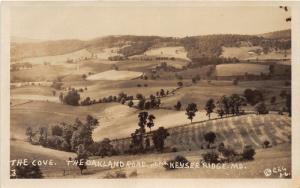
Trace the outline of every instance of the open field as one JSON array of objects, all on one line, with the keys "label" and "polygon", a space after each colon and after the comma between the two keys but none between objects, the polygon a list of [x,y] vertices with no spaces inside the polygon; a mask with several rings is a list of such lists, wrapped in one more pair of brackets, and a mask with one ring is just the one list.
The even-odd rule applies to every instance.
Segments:
[{"label": "open field", "polygon": [[49,63],[53,65],[56,64],[58,64],[66,62],[67,60],[80,61],[86,58],[91,58],[92,54],[88,51],[86,49],[82,49],[77,51],[61,55],[51,56],[44,56],[40,57],[26,58],[21,61],[23,62],[27,62],[33,64],[38,64]]},{"label": "open field", "polygon": [[123,56],[122,54],[118,53],[118,52],[120,48],[114,47],[116,48],[105,48],[97,51],[96,54],[97,58],[100,59],[106,59],[106,61],[109,57],[116,56]]},{"label": "open field", "polygon": [[264,53],[260,54],[255,53],[255,51],[259,50],[262,51],[262,47],[260,46],[253,46],[249,47],[222,47],[222,53],[221,57],[228,57],[233,58],[235,57],[241,60],[248,60],[248,59],[252,60],[256,59],[260,60],[271,59],[291,59],[291,51],[289,50],[286,51],[280,50],[277,51],[273,50],[264,55]]},{"label": "open field", "polygon": [[87,80],[129,80],[137,78],[141,76],[142,76],[143,73],[139,72],[127,71],[120,71],[111,70],[104,72],[95,74],[88,77],[87,76]]},{"label": "open field", "polygon": [[269,72],[269,67],[268,65],[250,64],[242,63],[244,64],[225,64],[217,65],[216,68],[216,75],[219,76],[242,76],[246,74],[246,73],[254,75],[260,75],[261,73],[268,74]]},{"label": "open field", "polygon": [[174,47],[170,47],[154,48],[146,51],[144,54],[148,56],[156,56],[167,57],[171,57],[183,59],[190,60],[187,57],[187,53],[184,47],[178,46]]}]

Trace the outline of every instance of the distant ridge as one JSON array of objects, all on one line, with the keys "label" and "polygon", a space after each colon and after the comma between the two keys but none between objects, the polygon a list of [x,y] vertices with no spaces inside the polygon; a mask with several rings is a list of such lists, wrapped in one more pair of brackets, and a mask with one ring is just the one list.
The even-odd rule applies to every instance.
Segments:
[{"label": "distant ridge", "polygon": [[290,39],[291,37],[291,29],[286,29],[288,30],[284,30],[278,31],[270,32],[258,35],[259,36],[266,38],[273,39]]},{"label": "distant ridge", "polygon": [[28,38],[22,37],[11,36],[10,41],[12,43],[34,43],[43,42],[43,40],[35,39]]},{"label": "distant ridge", "polygon": [[23,58],[60,55],[73,52],[80,50],[85,49],[92,53],[100,52],[106,48],[119,48],[118,53],[122,54],[127,57],[142,54],[149,49],[154,47],[154,48],[170,46],[183,46],[187,52],[188,58],[196,60],[204,56],[211,57],[219,57],[222,53],[222,46],[229,47],[239,47],[242,42],[250,43],[259,46],[268,46],[275,41],[276,47],[280,49],[284,47],[289,48],[291,40],[291,29],[272,32],[256,35],[223,34],[217,34],[193,36],[178,38],[172,37],[150,36],[120,35],[99,37],[89,40],[79,40],[75,39],[61,40],[49,40],[47,41],[16,37],[11,37],[11,58],[13,62]]}]

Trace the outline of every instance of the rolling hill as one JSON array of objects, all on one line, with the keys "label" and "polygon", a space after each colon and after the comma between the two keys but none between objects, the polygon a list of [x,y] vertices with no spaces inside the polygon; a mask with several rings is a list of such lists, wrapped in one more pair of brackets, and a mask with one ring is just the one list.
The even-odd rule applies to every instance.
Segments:
[{"label": "rolling hill", "polygon": [[102,37],[86,41],[78,40],[64,40],[37,42],[30,42],[30,40],[25,43],[24,42],[20,43],[14,39],[11,45],[11,52],[12,62],[23,58],[60,55],[80,50],[85,49],[93,53],[99,53],[108,48],[115,48],[119,49],[114,53],[123,55],[127,57],[135,55],[140,55],[150,49],[180,46],[184,48],[187,53],[187,57],[193,60],[203,56],[208,56],[219,57],[222,52],[222,47],[241,47],[245,42],[252,46],[271,47],[281,49],[290,49],[291,44],[291,39],[290,30],[286,30],[257,35],[242,35],[230,34],[195,36],[180,38],[152,36],[134,36],[130,35],[122,36],[110,36]]},{"label": "rolling hill", "polygon": [[265,37],[263,38],[276,39],[291,39],[291,29],[286,29],[288,30],[284,30],[272,32],[266,33],[259,35],[257,36]]}]

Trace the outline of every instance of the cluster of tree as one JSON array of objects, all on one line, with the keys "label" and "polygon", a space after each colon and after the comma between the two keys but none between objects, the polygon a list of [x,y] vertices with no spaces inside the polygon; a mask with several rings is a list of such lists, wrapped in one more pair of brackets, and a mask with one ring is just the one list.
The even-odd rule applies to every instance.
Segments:
[{"label": "cluster of tree", "polygon": [[137,105],[137,108],[141,110],[147,109],[146,110],[152,109],[156,109],[160,107],[161,102],[160,98],[155,96],[151,94],[149,98],[149,100],[146,100],[144,96],[141,94],[137,94],[136,97],[139,101]]},{"label": "cluster of tree", "polygon": [[128,57],[127,57],[120,55],[115,55],[117,56],[112,56],[108,57],[108,60],[113,61],[121,61],[128,60]]},{"label": "cluster of tree", "polygon": [[285,105],[289,114],[290,118],[292,114],[291,107],[291,94],[286,92],[285,90],[282,90],[280,94],[280,97],[283,99],[285,99]]},{"label": "cluster of tree", "polygon": [[139,41],[133,44],[134,45],[127,46],[123,48],[120,49],[118,53],[120,53],[124,55],[126,57],[132,56],[134,55],[138,55],[144,53],[146,51],[152,46],[153,42],[154,41],[149,40],[145,40],[143,41]]},{"label": "cluster of tree", "polygon": [[175,158],[167,161],[166,162],[164,165],[164,168],[167,170],[174,170],[178,168],[187,168],[189,167],[191,163],[183,156],[179,155],[178,154]]},{"label": "cluster of tree", "polygon": [[131,101],[135,98],[134,97],[127,94],[123,92],[121,92],[116,96],[112,96],[104,97],[97,102],[102,103],[118,102],[122,104],[125,104],[127,100]]},{"label": "cluster of tree", "polygon": [[253,106],[260,102],[262,102],[264,99],[263,94],[261,90],[254,89],[254,90],[247,88],[249,89],[245,89],[244,92],[244,97],[245,97],[247,102],[251,105]]},{"label": "cluster of tree", "polygon": [[85,106],[95,104],[98,102],[94,99],[93,100],[89,97],[87,97],[82,101],[80,103],[81,106]]},{"label": "cluster of tree", "polygon": [[98,120],[89,115],[88,115],[84,123],[77,118],[73,124],[62,123],[55,125],[51,127],[50,131],[45,127],[41,127],[37,130],[34,130],[30,127],[27,128],[26,133],[29,142],[33,144],[39,144],[43,146],[59,150],[76,152],[78,147],[81,143],[85,148],[87,148],[94,143],[92,136],[92,132],[99,124]]},{"label": "cluster of tree", "polygon": [[204,163],[211,164],[223,163],[227,162],[229,163],[233,162],[237,162],[253,160],[256,153],[254,148],[250,145],[247,145],[244,147],[242,152],[238,152],[233,149],[233,148],[229,146],[225,146],[224,142],[220,143],[217,149],[218,150],[212,150],[202,154],[202,158],[201,163],[206,162]]},{"label": "cluster of tree", "polygon": [[195,68],[200,67],[204,65],[211,65],[226,64],[239,63],[240,61],[236,57],[230,58],[231,57],[226,58],[224,57],[206,56],[204,55],[200,57],[195,57],[191,59],[192,61],[192,62],[188,64],[188,68]]},{"label": "cluster of tree", "polygon": [[80,99],[80,95],[76,89],[72,88],[72,90],[68,91],[68,92],[64,97],[63,93],[60,93],[59,98],[60,102],[64,104],[72,105],[73,106],[78,106],[79,104]]},{"label": "cluster of tree", "polygon": [[[217,111],[218,115],[222,118],[225,114],[226,116],[230,114],[235,115],[239,115],[244,112],[241,109],[242,106],[246,105],[246,101],[245,98],[237,94],[232,94],[232,95],[228,97],[225,95],[219,98],[217,102]],[[207,112],[208,113],[213,111],[214,107],[216,107],[213,102],[214,101],[208,101],[206,105],[206,107],[207,105],[209,110],[206,110]],[[211,98],[210,100],[212,100]]]},{"label": "cluster of tree", "polygon": [[[144,83],[146,84],[140,85],[142,84],[137,84],[137,87],[143,87],[141,86],[148,87],[148,84]],[[147,79],[147,76],[146,77]]]},{"label": "cluster of tree", "polygon": [[33,67],[32,64],[31,64],[27,62],[23,63],[19,63],[13,64],[10,65],[10,70],[13,71],[18,71],[24,69],[31,69]]},{"label": "cluster of tree", "polygon": [[258,115],[259,114],[268,114],[269,112],[269,111],[265,103],[264,102],[260,102],[255,105],[255,109]]},{"label": "cluster of tree", "polygon": [[278,39],[266,38],[250,35],[234,35],[226,34],[224,35],[210,35],[202,36],[186,37],[180,40],[187,51],[188,52],[187,56],[191,59],[195,59],[200,58],[204,56],[211,57],[219,57],[222,52],[222,47],[240,47],[243,42],[251,44],[253,46],[262,46],[264,50],[270,48],[286,50],[291,48],[291,40],[282,40]]},{"label": "cluster of tree", "polygon": [[[168,132],[164,127],[160,127],[156,130],[151,132],[151,128],[155,126],[154,122],[155,116],[145,111],[139,113],[138,118],[139,120],[138,125],[138,129],[136,129],[134,133],[131,134],[131,142],[129,152],[134,154],[138,153],[142,153],[151,150],[150,137],[152,138],[153,143],[154,147],[157,151],[162,152],[164,148],[165,139],[169,136]],[[146,127],[148,127],[150,131],[148,132],[150,133],[146,133]]]}]

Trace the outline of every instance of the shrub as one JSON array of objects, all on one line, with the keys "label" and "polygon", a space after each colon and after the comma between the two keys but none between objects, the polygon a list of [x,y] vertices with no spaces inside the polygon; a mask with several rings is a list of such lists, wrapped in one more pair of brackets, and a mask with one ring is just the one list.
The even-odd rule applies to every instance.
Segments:
[{"label": "shrub", "polygon": [[171,152],[177,152],[179,150],[175,147],[172,147]]},{"label": "shrub", "polygon": [[255,111],[256,110],[258,114],[268,114],[269,112],[264,102],[262,102],[258,103],[255,107]]},{"label": "shrub", "polygon": [[242,153],[243,159],[248,160],[252,160],[254,159],[254,155],[256,154],[255,150],[253,149],[251,145],[246,145],[248,146],[244,146],[246,147],[244,148]]},{"label": "shrub", "polygon": [[11,168],[14,170],[15,170],[15,175],[11,175],[11,178],[22,179],[38,179],[43,178],[43,175],[38,165],[33,165],[30,161],[28,165],[19,165]]},{"label": "shrub", "polygon": [[175,157],[176,158],[168,161],[167,161],[165,165],[164,166],[165,169],[167,170],[171,170],[178,169],[175,167],[188,167],[190,166],[190,162],[183,156],[179,155]]},{"label": "shrub", "polygon": [[65,143],[65,141],[63,137],[54,135],[55,136],[48,136],[47,139],[47,144],[44,146],[51,148],[57,149],[59,150],[63,150],[63,147],[65,147],[64,141]]},{"label": "shrub", "polygon": [[181,82],[177,82],[177,86],[180,87],[184,86],[183,85],[183,83]]},{"label": "shrub", "polygon": [[137,177],[138,173],[137,174],[137,170],[132,171],[129,175],[129,177]]},{"label": "shrub", "polygon": [[113,173],[109,172],[102,178],[108,179],[112,179],[123,178],[127,178],[126,173],[122,171],[116,171]]},{"label": "shrub", "polygon": [[51,127],[52,135],[55,136],[62,136],[63,132],[63,128],[62,127],[58,125],[55,125]]},{"label": "shrub", "polygon": [[236,156],[237,154],[237,152],[232,148],[227,148],[225,147],[222,152],[221,152],[224,157],[229,158],[233,156]]},{"label": "shrub", "polygon": [[263,143],[263,148],[267,148],[271,147],[270,144],[271,143],[267,140],[266,139]]},{"label": "shrub", "polygon": [[218,163],[219,161],[219,154],[217,152],[211,151],[203,154],[202,155],[204,162],[211,164],[212,163]]},{"label": "shrub", "polygon": [[131,99],[128,104],[129,107],[132,107],[134,103],[133,102]]}]

